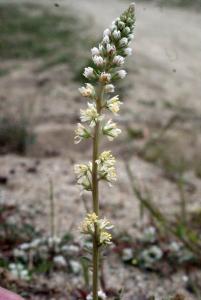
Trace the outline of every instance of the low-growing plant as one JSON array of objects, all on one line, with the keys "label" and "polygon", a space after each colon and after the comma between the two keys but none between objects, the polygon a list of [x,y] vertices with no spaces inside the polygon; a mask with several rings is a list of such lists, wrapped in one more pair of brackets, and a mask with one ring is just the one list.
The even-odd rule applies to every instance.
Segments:
[{"label": "low-growing plant", "polygon": [[104,118],[103,111],[109,111],[116,115],[119,111],[121,103],[118,95],[110,98],[110,94],[114,92],[115,88],[113,83],[120,79],[123,79],[126,75],[126,70],[119,69],[124,63],[125,57],[131,54],[132,50],[129,45],[133,37],[134,26],[135,22],[134,4],[131,4],[127,10],[118,18],[113,22],[111,27],[105,30],[103,34],[103,39],[98,47],[91,48],[92,58],[92,65],[86,68],[83,74],[87,81],[86,86],[79,89],[82,96],[89,99],[87,110],[80,109],[82,123],[89,123],[87,128],[79,122],[76,130],[75,143],[79,142],[86,139],[92,139],[92,161],[86,164],[79,164],[75,165],[75,172],[77,177],[78,183],[82,187],[83,191],[90,191],[92,194],[92,212],[88,213],[81,226],[81,232],[91,238],[92,246],[88,249],[90,254],[92,250],[92,270],[93,274],[92,293],[87,296],[87,300],[94,299],[92,300],[105,299],[105,294],[99,288],[99,274],[101,251],[104,247],[111,244],[112,236],[110,232],[113,226],[106,218],[101,218],[99,210],[99,185],[100,181],[105,181],[110,185],[117,180],[115,168],[115,159],[110,150],[100,153],[99,147],[100,143],[100,136],[104,135],[111,141],[119,135],[121,131],[114,122],[110,119],[105,123]]},{"label": "low-growing plant", "polygon": [[35,136],[33,131],[28,120],[22,117],[18,119],[13,119],[15,118],[8,116],[10,117],[4,117],[0,118],[0,154],[4,154],[8,152],[12,152],[20,154],[26,154],[27,148],[30,144],[33,144],[35,140]]}]

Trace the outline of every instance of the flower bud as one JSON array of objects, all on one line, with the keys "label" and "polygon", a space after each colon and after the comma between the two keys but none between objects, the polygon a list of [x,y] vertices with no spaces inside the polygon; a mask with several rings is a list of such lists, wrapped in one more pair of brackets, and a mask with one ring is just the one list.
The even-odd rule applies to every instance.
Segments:
[{"label": "flower bud", "polygon": [[92,57],[93,56],[101,54],[100,53],[99,49],[97,47],[93,47],[91,50]]},{"label": "flower bud", "polygon": [[86,67],[84,70],[83,76],[84,75],[86,78],[90,79],[94,77],[94,69],[90,67]]},{"label": "flower bud", "polygon": [[104,62],[103,58],[99,55],[94,55],[96,56],[92,56],[94,57],[92,58],[95,65],[99,66],[103,66]]},{"label": "flower bud", "polygon": [[116,66],[122,66],[124,63],[124,58],[122,56],[118,55],[114,57],[113,62]]},{"label": "flower bud", "polygon": [[121,37],[121,32],[117,30],[114,30],[112,34],[115,40],[119,40]]},{"label": "flower bud", "polygon": [[100,76],[99,81],[103,83],[109,83],[111,79],[111,74],[110,73],[102,72]]},{"label": "flower bud", "polygon": [[125,70],[119,70],[119,72],[118,70],[116,74],[119,79],[124,79],[126,77],[127,73]]},{"label": "flower bud", "polygon": [[109,84],[105,85],[104,91],[106,92],[104,93],[113,93],[115,89],[113,84]]},{"label": "flower bud", "polygon": [[128,39],[125,37],[121,39],[120,42],[119,42],[121,47],[123,47],[127,46],[128,42]]},{"label": "flower bud", "polygon": [[132,53],[132,49],[128,47],[129,48],[124,49],[124,53],[126,56],[130,56]]}]

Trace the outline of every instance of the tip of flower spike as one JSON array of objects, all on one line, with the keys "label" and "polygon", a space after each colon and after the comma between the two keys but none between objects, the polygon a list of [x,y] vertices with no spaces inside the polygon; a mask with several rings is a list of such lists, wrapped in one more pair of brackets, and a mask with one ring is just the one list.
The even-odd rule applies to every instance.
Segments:
[{"label": "tip of flower spike", "polygon": [[129,9],[133,11],[134,13],[135,9],[135,2],[132,2],[129,7]]}]

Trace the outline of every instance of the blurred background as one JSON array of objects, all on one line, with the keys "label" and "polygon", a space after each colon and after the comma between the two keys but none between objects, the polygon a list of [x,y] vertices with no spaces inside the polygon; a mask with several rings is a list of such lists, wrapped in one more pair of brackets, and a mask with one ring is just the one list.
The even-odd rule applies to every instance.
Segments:
[{"label": "blurred background", "polygon": [[[90,48],[99,43],[103,31],[131,3],[126,0],[35,0],[0,1],[0,193],[0,281],[2,286],[15,290],[30,299],[85,299],[87,291],[83,287],[85,264],[80,263],[81,245],[77,228],[84,215],[86,209],[90,209],[90,194],[81,197],[73,174],[73,164],[90,160],[91,146],[87,141],[74,146],[74,130],[79,119],[79,109],[85,107],[86,101],[80,96],[78,89],[83,83],[82,69],[90,63]],[[201,242],[200,230],[201,224],[201,69],[201,0],[138,0],[136,4],[136,35],[132,45],[133,54],[126,62],[127,78],[121,82],[117,90],[123,103],[121,113],[116,119],[122,130],[121,137],[111,143],[103,139],[102,148],[112,150],[117,158],[118,183],[112,188],[103,185],[101,191],[101,212],[115,223],[114,247],[108,254],[111,258],[111,265],[106,265],[102,284],[108,295],[113,296],[122,286],[125,290],[126,299],[149,299],[152,294],[158,299],[181,292],[181,299],[201,299],[201,256],[200,252]],[[20,248],[23,243],[29,243],[29,252]],[[43,258],[38,253],[39,245],[45,249]],[[59,241],[48,241],[44,246],[44,239],[57,237]],[[30,243],[36,239],[43,239],[33,248]],[[60,248],[68,246],[65,256]],[[76,253],[69,250],[70,246],[77,247]],[[16,255],[16,250],[23,250],[23,254]],[[109,277],[109,287],[104,286]],[[33,287],[33,282],[37,283],[38,289]],[[55,243],[60,249],[55,250]],[[77,286],[82,292],[77,291]]]}]

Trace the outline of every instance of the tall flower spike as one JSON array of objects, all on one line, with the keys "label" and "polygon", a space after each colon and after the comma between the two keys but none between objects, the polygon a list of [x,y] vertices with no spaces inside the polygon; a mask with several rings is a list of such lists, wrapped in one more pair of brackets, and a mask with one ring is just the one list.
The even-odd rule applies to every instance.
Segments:
[{"label": "tall flower spike", "polygon": [[112,140],[122,132],[113,121],[109,120],[102,124],[103,116],[103,110],[109,111],[116,115],[120,109],[121,102],[118,95],[112,97],[108,96],[115,91],[115,82],[126,77],[127,73],[122,67],[125,61],[126,57],[132,54],[132,50],[129,45],[134,36],[135,18],[135,7],[133,2],[129,7],[120,17],[113,21],[111,26],[104,31],[102,39],[98,46],[91,48],[91,66],[85,68],[83,74],[87,81],[86,85],[79,89],[82,96],[89,98],[91,102],[87,104],[88,108],[80,110],[81,117],[81,122],[87,122],[90,128],[86,127],[79,123],[76,131],[75,142],[78,143],[83,140],[91,138],[93,146],[92,155],[92,161],[87,164],[76,164],[75,169],[78,184],[86,191],[92,191],[92,213],[88,214],[81,225],[81,232],[90,236],[93,243],[93,255],[92,259],[93,263],[93,272],[92,293],[87,296],[88,300],[106,299],[105,294],[99,291],[99,260],[101,247],[111,244],[112,237],[110,230],[113,226],[104,218],[100,220],[99,213],[99,185],[100,179],[109,183],[109,185],[117,179],[115,167],[115,159],[110,150],[99,153],[100,136],[103,135]]}]

